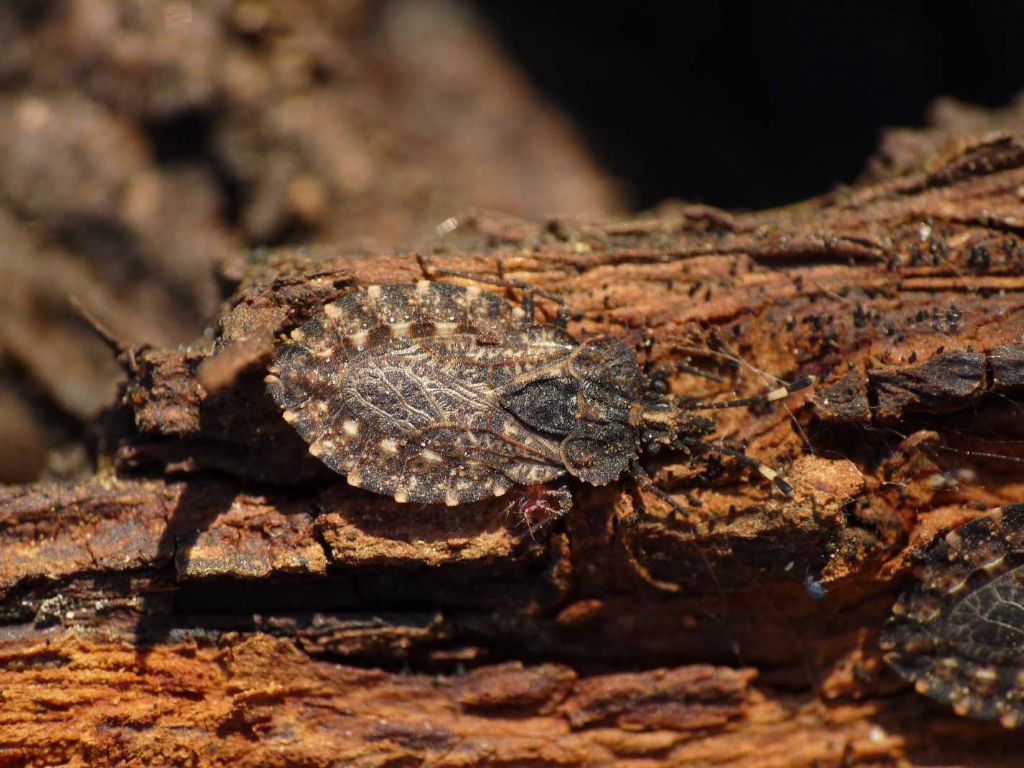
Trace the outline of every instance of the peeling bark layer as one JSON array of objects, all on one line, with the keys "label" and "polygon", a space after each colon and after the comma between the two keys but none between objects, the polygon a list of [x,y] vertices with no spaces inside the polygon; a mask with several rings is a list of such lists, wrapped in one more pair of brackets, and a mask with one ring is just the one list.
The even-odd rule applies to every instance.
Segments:
[{"label": "peeling bark layer", "polygon": [[313,765],[656,764],[778,765],[1009,764],[1020,736],[958,717],[915,694],[882,664],[877,635],[917,551],[944,530],[1024,496],[1021,403],[1024,386],[1024,149],[1008,134],[965,143],[907,173],[784,209],[741,215],[687,205],[646,220],[600,224],[558,221],[541,225],[489,216],[468,217],[428,255],[435,265],[490,277],[501,274],[558,292],[573,313],[572,334],[613,334],[633,343],[644,366],[687,363],[668,380],[673,393],[696,400],[750,394],[809,373],[819,384],[773,406],[718,411],[719,439],[783,470],[796,492],[787,500],[726,456],[662,454],[646,462],[657,483],[692,511],[687,520],[627,481],[602,488],[575,485],[573,511],[536,537],[510,523],[504,499],[451,508],[407,505],[351,488],[313,458],[270,401],[261,382],[277,338],[323,304],[360,285],[411,281],[422,276],[414,253],[365,260],[342,252],[283,251],[251,266],[220,315],[215,341],[187,348],[126,350],[129,380],[104,425],[101,473],[77,486],[34,486],[0,491],[0,613],[2,628],[0,763]]}]

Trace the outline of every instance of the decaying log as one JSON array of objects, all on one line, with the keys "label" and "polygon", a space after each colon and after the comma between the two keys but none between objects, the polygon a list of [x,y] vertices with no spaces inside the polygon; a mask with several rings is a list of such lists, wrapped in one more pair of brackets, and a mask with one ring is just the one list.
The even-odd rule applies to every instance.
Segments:
[{"label": "decaying log", "polygon": [[610,333],[633,343],[644,366],[684,360],[717,378],[680,372],[669,379],[673,393],[699,399],[751,393],[811,373],[818,384],[773,406],[717,411],[720,439],[782,469],[796,493],[788,500],[736,463],[716,454],[655,456],[645,462],[657,482],[693,512],[687,520],[628,481],[600,488],[574,484],[574,507],[563,520],[533,535],[510,521],[507,498],[451,508],[407,505],[351,488],[312,457],[269,399],[261,382],[276,340],[323,304],[361,285],[415,280],[422,275],[414,253],[366,259],[346,252],[283,251],[252,263],[219,317],[213,340],[182,349],[136,349],[122,355],[130,377],[104,424],[97,475],[78,487],[34,486],[0,491],[0,610],[2,629],[0,764],[327,765],[655,764],[763,766],[1005,764],[1019,758],[1020,734],[959,717],[916,694],[882,663],[877,636],[896,594],[911,576],[911,555],[945,529],[1024,496],[1021,401],[1024,384],[1024,147],[1009,135],[988,135],[920,164],[916,170],[779,210],[744,215],[685,205],[644,220],[599,224],[559,221],[537,224],[485,215],[468,216],[427,255],[439,267],[528,281],[564,296],[575,336]]}]

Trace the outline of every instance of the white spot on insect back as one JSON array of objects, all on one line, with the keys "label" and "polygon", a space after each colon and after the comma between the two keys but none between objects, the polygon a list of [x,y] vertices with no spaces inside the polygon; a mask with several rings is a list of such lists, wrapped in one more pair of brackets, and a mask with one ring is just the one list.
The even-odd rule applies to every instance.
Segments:
[{"label": "white spot on insect back", "polygon": [[337,320],[342,316],[342,312],[335,302],[324,305],[324,312],[330,319]]},{"label": "white spot on insect back", "polygon": [[[336,449],[336,443],[332,440],[321,440],[311,444],[310,449],[311,454],[318,457],[329,453]],[[318,450],[315,454],[313,450],[313,446],[318,446]]]},{"label": "white spot on insect back", "polygon": [[431,283],[429,280],[424,279],[417,281],[415,291],[417,295],[424,296],[430,291]]},{"label": "white spot on insect back", "polygon": [[458,493],[453,489],[448,489],[445,496],[445,504],[448,506],[455,506],[460,503],[460,499]]},{"label": "white spot on insect back", "polygon": [[362,480],[361,473],[358,467],[353,467],[348,473],[346,477],[348,484],[354,487],[360,487]]},{"label": "white spot on insect back", "polygon": [[429,448],[424,448],[419,455],[425,461],[433,463],[439,463],[443,460],[441,456]]},{"label": "white spot on insect back", "polygon": [[955,584],[951,586],[945,591],[948,596],[954,596],[960,592],[966,587],[967,583],[966,579],[962,579]]},{"label": "white spot on insect back", "polygon": [[996,573],[1003,568],[1005,561],[1005,554],[1004,554],[982,565],[981,568],[990,574]]},{"label": "white spot on insect back", "polygon": [[359,423],[354,420],[345,420],[342,426],[343,430],[346,435],[354,437],[359,434]]},{"label": "white spot on insect back", "polygon": [[977,682],[984,686],[988,686],[998,682],[998,676],[995,669],[988,667],[980,667],[974,670],[974,677]]},{"label": "white spot on insect back", "polygon": [[382,287],[379,285],[372,285],[367,287],[367,295],[370,299],[374,301],[378,301],[381,297],[382,293]]},{"label": "white spot on insect back", "polygon": [[360,331],[349,336],[349,341],[355,348],[360,349],[365,347],[368,335],[366,331]]},{"label": "white spot on insect back", "polygon": [[469,302],[473,302],[477,300],[480,296],[482,292],[480,288],[476,286],[471,286],[466,289],[465,294],[466,298]]},{"label": "white spot on insect back", "polygon": [[394,495],[394,500],[399,503],[407,503],[409,499],[409,496],[407,488],[400,486],[395,489]]},{"label": "white spot on insect back", "polygon": [[446,336],[454,334],[458,327],[458,323],[445,322],[435,323],[435,333],[439,336]]},{"label": "white spot on insect back", "polygon": [[390,438],[380,440],[379,447],[382,452],[393,455],[399,452],[398,444],[394,439]]},{"label": "white spot on insect back", "polygon": [[400,323],[396,323],[390,326],[393,336],[397,338],[403,338],[408,336],[412,323],[410,322],[402,322]]}]

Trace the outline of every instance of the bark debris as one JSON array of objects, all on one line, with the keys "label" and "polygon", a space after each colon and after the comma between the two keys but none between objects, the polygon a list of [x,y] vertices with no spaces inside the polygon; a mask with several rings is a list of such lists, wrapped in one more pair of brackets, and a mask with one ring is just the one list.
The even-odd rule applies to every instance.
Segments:
[{"label": "bark debris", "polygon": [[508,521],[505,498],[452,509],[406,505],[350,488],[312,458],[270,401],[261,382],[276,340],[321,305],[360,285],[411,281],[421,276],[414,252],[369,258],[338,250],[284,250],[251,262],[219,314],[214,340],[176,349],[135,348],[127,383],[104,421],[98,473],[80,484],[0,488],[1,764],[333,765],[654,764],[755,766],[1009,764],[1020,735],[962,718],[918,695],[884,666],[876,641],[887,611],[911,575],[912,554],[948,528],[1023,497],[1021,397],[1024,386],[1024,146],[1008,132],[971,141],[855,186],[789,208],[745,214],[681,205],[637,221],[534,223],[484,214],[469,215],[428,253],[434,264],[491,277],[501,274],[558,292],[573,312],[573,334],[614,333],[635,345],[642,365],[684,362],[714,373],[720,381],[683,371],[669,377],[673,393],[699,399],[751,393],[811,373],[819,384],[773,406],[717,412],[720,439],[782,469],[796,492],[787,500],[733,461],[713,454],[657,456],[646,464],[658,483],[693,511],[687,520],[627,481],[603,488],[573,486],[575,505],[564,520],[532,537]]}]

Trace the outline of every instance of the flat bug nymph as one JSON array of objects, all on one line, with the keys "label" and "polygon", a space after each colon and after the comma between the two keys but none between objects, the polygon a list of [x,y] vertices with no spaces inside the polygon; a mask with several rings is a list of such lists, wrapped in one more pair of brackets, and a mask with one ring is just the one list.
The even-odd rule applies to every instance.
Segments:
[{"label": "flat bug nymph", "polygon": [[[638,459],[647,450],[701,447],[723,452],[756,469],[787,495],[792,489],[775,471],[745,455],[703,440],[716,429],[714,421],[689,411],[774,401],[813,382],[808,376],[760,396],[727,402],[686,403],[665,393],[640,369],[633,349],[620,339],[604,335],[579,341],[566,332],[563,311],[554,325],[534,322],[534,295],[558,298],[520,283],[496,282],[525,289],[522,308],[478,287],[462,287],[424,279],[415,283],[369,286],[326,305],[280,347],[266,379],[269,392],[289,422],[309,444],[310,453],[347,478],[349,484],[405,502],[457,505],[504,495],[516,486],[531,489],[568,475],[591,485],[605,485],[627,474],[678,508],[670,496],[653,485]],[[527,508],[531,530],[539,515],[534,493]],[[558,502],[552,508],[563,512],[567,505]]]},{"label": "flat bug nymph", "polygon": [[1024,551],[1024,506],[1018,503],[973,520],[936,539],[918,559],[914,580],[894,605],[879,642],[888,663],[920,693],[951,705],[959,715],[999,721],[1007,728],[1018,728],[1024,721]]}]

